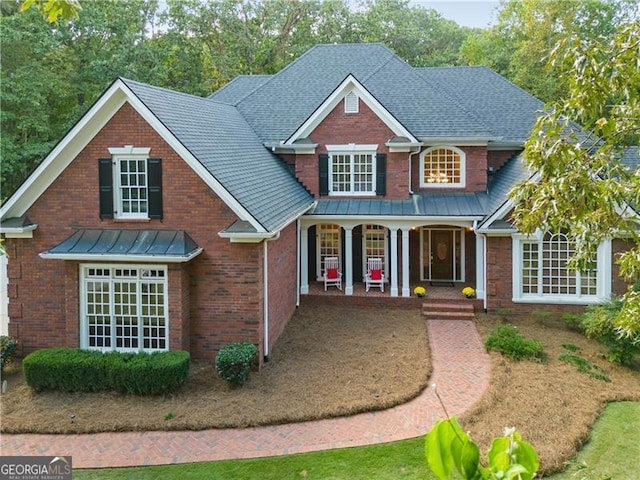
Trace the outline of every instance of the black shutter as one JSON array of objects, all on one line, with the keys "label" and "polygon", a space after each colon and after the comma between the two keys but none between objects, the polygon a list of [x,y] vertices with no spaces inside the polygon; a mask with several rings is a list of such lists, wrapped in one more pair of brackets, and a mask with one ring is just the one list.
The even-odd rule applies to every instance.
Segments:
[{"label": "black shutter", "polygon": [[329,195],[329,154],[319,154],[319,195]]},{"label": "black shutter", "polygon": [[111,158],[98,159],[99,192],[100,212],[100,218],[102,219],[114,217],[114,206],[113,177],[113,162]]},{"label": "black shutter", "polygon": [[386,162],[387,154],[376,154],[376,195],[386,195]]},{"label": "black shutter", "polygon": [[162,219],[163,215],[162,194],[162,178],[161,159],[155,158],[149,158],[147,161],[148,189],[149,214],[149,218]]}]

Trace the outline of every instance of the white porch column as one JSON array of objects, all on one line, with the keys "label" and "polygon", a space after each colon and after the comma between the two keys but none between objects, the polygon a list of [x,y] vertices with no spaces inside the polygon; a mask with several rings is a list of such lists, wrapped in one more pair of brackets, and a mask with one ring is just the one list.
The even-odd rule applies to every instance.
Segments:
[{"label": "white porch column", "polygon": [[481,299],[485,299],[485,239],[484,235],[478,234],[476,232],[476,244],[475,248],[476,262],[476,277],[475,281],[476,291],[476,298]]},{"label": "white porch column", "polygon": [[308,265],[308,226],[302,226],[300,232],[300,293],[305,295],[309,293]]},{"label": "white porch column", "polygon": [[409,297],[411,292],[410,290],[409,277],[409,230],[411,230],[407,228],[402,230],[402,297]]},{"label": "white porch column", "polygon": [[398,253],[397,232],[396,228],[389,229],[391,242],[390,259],[390,281],[391,285],[390,290],[390,297],[398,297]]},{"label": "white porch column", "polygon": [[352,227],[343,227],[345,234],[345,295],[353,296],[353,248]]}]

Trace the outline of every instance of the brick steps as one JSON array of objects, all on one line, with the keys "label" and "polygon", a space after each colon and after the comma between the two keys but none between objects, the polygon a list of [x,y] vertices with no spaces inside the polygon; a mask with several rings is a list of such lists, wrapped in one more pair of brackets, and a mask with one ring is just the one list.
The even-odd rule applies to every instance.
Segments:
[{"label": "brick steps", "polygon": [[454,320],[475,320],[474,308],[473,304],[464,302],[456,303],[437,301],[439,302],[426,302],[422,304],[422,313],[429,319]]}]

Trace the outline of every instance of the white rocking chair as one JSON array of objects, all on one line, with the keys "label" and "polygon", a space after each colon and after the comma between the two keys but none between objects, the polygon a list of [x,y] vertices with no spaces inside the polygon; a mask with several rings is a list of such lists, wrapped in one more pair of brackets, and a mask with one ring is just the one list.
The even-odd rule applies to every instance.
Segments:
[{"label": "white rocking chair", "polygon": [[342,290],[342,274],[339,270],[339,261],[338,257],[326,257],[324,261],[324,290],[327,291],[327,286],[336,286],[340,290]]},{"label": "white rocking chair", "polygon": [[372,286],[379,286],[381,291],[384,292],[384,285],[385,277],[382,271],[383,267],[383,263],[381,258],[368,258],[367,265],[367,274],[365,275],[366,291],[367,293]]}]

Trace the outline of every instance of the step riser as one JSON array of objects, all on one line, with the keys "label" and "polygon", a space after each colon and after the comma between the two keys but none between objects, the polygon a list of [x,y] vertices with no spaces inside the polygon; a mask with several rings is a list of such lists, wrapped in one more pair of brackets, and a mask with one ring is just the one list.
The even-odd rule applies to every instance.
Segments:
[{"label": "step riser", "polygon": [[462,304],[440,303],[431,302],[429,303],[423,303],[422,310],[423,315],[430,319],[455,320],[461,320],[465,321],[474,320],[475,317],[473,305],[464,303]]}]

